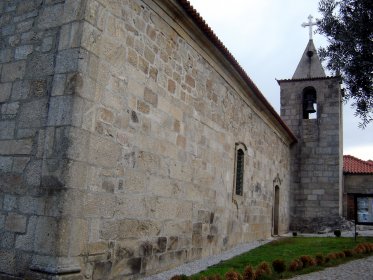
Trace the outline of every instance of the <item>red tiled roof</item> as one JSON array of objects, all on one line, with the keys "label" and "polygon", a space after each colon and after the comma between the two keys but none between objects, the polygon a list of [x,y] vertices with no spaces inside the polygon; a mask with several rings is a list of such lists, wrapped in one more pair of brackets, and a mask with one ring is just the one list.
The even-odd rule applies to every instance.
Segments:
[{"label": "red tiled roof", "polygon": [[343,172],[349,174],[373,174],[373,161],[371,160],[365,161],[357,158],[350,155],[347,155],[343,156]]},{"label": "red tiled roof", "polygon": [[230,52],[215,34],[205,21],[200,15],[193,7],[188,0],[178,0],[183,9],[189,14],[196,24],[206,36],[222,53],[232,65],[247,84],[253,91],[256,96],[269,111],[284,129],[287,132],[293,143],[298,141],[297,139],[289,128],[281,118],[272,106],[263,95],[241,66]]}]

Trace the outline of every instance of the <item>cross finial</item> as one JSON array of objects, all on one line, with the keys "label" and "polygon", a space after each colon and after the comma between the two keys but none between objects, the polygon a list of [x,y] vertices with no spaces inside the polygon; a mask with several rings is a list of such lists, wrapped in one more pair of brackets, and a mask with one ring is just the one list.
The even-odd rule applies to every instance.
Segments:
[{"label": "cross finial", "polygon": [[313,34],[312,30],[312,26],[317,25],[317,22],[312,22],[313,17],[311,16],[313,15],[309,15],[308,18],[309,22],[308,20],[308,23],[302,23],[301,27],[302,26],[303,27],[307,27],[308,25],[309,29],[309,39],[312,40],[312,36]]}]

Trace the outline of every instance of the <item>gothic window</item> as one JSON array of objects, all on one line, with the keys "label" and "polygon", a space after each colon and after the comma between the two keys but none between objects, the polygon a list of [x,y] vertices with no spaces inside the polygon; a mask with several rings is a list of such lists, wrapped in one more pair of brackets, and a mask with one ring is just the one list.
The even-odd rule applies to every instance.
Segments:
[{"label": "gothic window", "polygon": [[315,119],[317,115],[316,113],[317,109],[317,98],[316,91],[314,87],[309,86],[303,89],[303,115],[303,119]]},{"label": "gothic window", "polygon": [[235,152],[236,150],[235,159],[235,175],[234,194],[239,196],[243,196],[244,176],[245,156],[245,152],[247,149],[245,145],[241,143],[236,143],[236,147]]}]

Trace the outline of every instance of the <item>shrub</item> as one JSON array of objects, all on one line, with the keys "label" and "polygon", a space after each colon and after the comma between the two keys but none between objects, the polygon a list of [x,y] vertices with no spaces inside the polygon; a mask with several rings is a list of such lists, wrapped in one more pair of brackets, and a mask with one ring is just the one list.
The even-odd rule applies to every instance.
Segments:
[{"label": "shrub", "polygon": [[215,275],[211,276],[205,276],[199,279],[202,280],[222,280],[221,276],[219,275]]},{"label": "shrub", "polygon": [[341,236],[341,232],[338,228],[338,230],[334,230],[334,234],[336,237],[340,237]]},{"label": "shrub", "polygon": [[169,279],[172,280],[188,280],[188,277],[185,275],[176,275],[171,278]]},{"label": "shrub", "polygon": [[277,259],[273,261],[272,264],[273,269],[278,273],[281,273],[285,271],[286,269],[286,265],[284,260],[280,259]]},{"label": "shrub", "polygon": [[312,257],[311,257],[307,255],[303,256],[301,256],[300,259],[303,264],[303,267],[313,266],[314,264]]},{"label": "shrub", "polygon": [[185,275],[176,275],[171,278],[169,279],[172,280],[188,280],[189,278]]},{"label": "shrub", "polygon": [[265,273],[265,274],[270,275],[272,274],[272,271],[270,266],[268,262],[263,261],[263,262],[260,263],[258,267],[258,268],[262,269]]},{"label": "shrub", "polygon": [[337,257],[336,253],[329,253],[328,252],[327,257],[329,260],[333,260],[337,258]]},{"label": "shrub", "polygon": [[362,254],[366,252],[366,249],[364,245],[362,244],[358,244],[354,249],[354,251],[358,254]]},{"label": "shrub", "polygon": [[256,267],[255,275],[255,279],[259,280],[262,279],[263,276],[266,275],[266,272],[262,269],[258,267],[257,269]]},{"label": "shrub", "polygon": [[292,260],[289,266],[289,270],[293,272],[299,269],[300,269],[299,266],[299,261],[297,260]]},{"label": "shrub", "polygon": [[325,260],[324,256],[320,253],[318,254],[316,254],[315,258],[317,265],[322,265],[325,261]]},{"label": "shrub", "polygon": [[243,273],[243,280],[255,280],[255,278],[256,280],[255,273],[252,266],[250,265],[249,265],[245,267],[245,269]]},{"label": "shrub", "polygon": [[338,259],[339,258],[345,258],[345,253],[341,251],[342,252],[337,252],[336,254]]},{"label": "shrub", "polygon": [[230,271],[226,273],[225,276],[225,280],[240,280],[240,276],[237,272],[233,271]]},{"label": "shrub", "polygon": [[346,250],[343,251],[346,257],[352,257],[354,255],[354,251],[350,249]]}]

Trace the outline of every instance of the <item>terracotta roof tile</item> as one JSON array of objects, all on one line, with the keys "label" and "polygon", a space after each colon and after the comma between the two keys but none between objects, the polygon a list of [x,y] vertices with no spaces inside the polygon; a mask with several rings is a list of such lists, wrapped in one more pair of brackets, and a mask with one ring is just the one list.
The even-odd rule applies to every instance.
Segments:
[{"label": "terracotta roof tile", "polygon": [[373,161],[371,160],[365,161],[357,158],[350,155],[345,155],[343,158],[343,172],[347,174],[373,174]]}]

